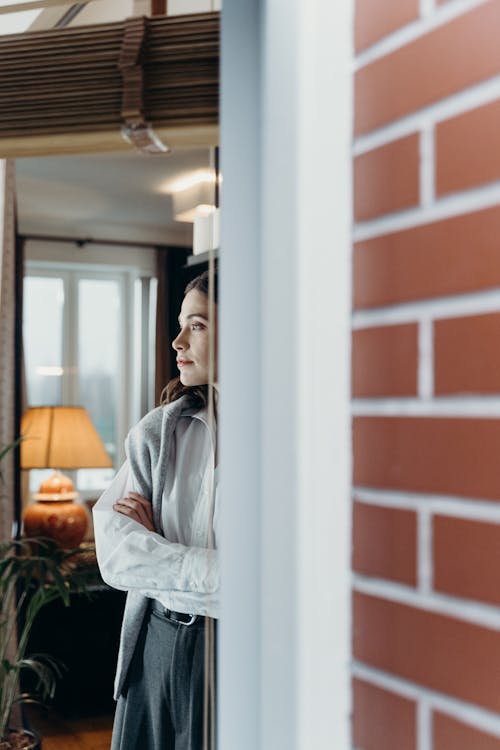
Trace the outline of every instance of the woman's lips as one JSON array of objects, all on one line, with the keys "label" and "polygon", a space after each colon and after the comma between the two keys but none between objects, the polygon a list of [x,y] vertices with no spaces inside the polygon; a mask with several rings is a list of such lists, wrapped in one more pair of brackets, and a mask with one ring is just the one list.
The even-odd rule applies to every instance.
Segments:
[{"label": "woman's lips", "polygon": [[186,365],[193,364],[193,362],[192,361],[184,360],[177,360],[177,363],[178,367],[182,367]]}]

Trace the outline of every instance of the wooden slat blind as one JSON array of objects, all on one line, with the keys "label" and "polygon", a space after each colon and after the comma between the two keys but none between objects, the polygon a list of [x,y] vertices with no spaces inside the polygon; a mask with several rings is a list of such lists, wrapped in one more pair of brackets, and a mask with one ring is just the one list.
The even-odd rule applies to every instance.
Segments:
[{"label": "wooden slat blind", "polygon": [[[116,23],[24,33],[0,38],[0,138],[18,138],[76,132],[119,131],[123,123],[124,77],[119,62],[129,21]],[[189,125],[209,125],[218,123],[219,71],[219,13],[146,18],[140,61],[143,82],[142,103],[144,119],[155,128]]]}]

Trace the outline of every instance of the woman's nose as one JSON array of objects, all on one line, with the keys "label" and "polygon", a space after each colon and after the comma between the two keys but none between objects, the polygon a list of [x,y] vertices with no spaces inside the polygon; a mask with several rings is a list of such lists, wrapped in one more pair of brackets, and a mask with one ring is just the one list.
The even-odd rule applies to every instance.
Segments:
[{"label": "woman's nose", "polygon": [[183,350],[186,348],[186,343],[182,335],[182,333],[178,333],[180,334],[173,340],[172,345],[172,346],[176,351]]}]

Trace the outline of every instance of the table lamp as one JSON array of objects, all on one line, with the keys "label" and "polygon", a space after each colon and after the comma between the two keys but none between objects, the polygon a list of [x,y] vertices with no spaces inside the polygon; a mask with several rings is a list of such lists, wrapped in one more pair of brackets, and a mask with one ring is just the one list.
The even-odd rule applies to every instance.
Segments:
[{"label": "table lamp", "polygon": [[75,501],[78,495],[70,478],[62,474],[60,470],[70,470],[88,468],[111,468],[112,463],[96,430],[86,410],[78,406],[45,406],[29,408],[21,419],[21,469],[54,469],[55,473],[40,485],[39,492],[32,496],[35,502],[29,505],[23,516],[25,535],[50,537],[62,548],[76,548],[84,538],[87,526],[87,514],[83,506]]}]

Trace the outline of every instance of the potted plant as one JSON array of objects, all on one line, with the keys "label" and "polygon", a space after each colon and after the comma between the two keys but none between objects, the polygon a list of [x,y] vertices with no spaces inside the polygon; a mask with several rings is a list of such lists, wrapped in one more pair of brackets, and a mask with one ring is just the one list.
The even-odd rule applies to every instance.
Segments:
[{"label": "potted plant", "polygon": [[[12,729],[9,724],[14,705],[30,702],[42,702],[53,696],[57,679],[61,672],[59,664],[48,655],[38,654],[26,655],[29,636],[36,617],[42,607],[59,597],[68,606],[71,592],[85,590],[85,576],[75,571],[75,558],[79,550],[61,550],[51,539],[38,538],[21,540],[11,539],[0,543],[0,750],[35,750],[41,747],[40,740],[30,731],[23,729]],[[35,677],[33,690],[24,693],[21,686],[21,676],[22,672],[31,672]],[[0,449],[0,460],[14,445]]]},{"label": "potted plant", "polygon": [[[26,738],[27,734],[25,730],[12,731],[9,727],[9,721],[13,706],[20,703],[42,701],[53,696],[60,667],[49,655],[41,654],[26,655],[29,636],[36,617],[41,608],[57,598],[61,598],[66,606],[70,604],[70,592],[82,590],[83,583],[80,575],[75,573],[74,562],[77,551],[60,549],[49,539],[38,538],[34,539],[9,540],[0,544],[0,750],[23,749],[29,750],[40,746],[33,738],[30,745]],[[20,678],[22,671],[31,671],[36,679],[33,691],[22,692]]]}]

